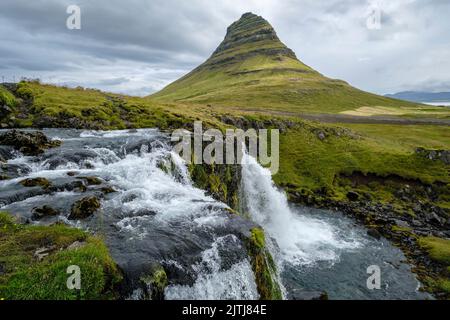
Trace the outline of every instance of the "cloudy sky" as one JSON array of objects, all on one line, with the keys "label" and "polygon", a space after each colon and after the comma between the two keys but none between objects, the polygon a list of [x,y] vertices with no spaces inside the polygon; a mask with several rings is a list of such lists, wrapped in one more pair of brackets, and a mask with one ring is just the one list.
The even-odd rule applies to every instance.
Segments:
[{"label": "cloudy sky", "polygon": [[[263,16],[272,24],[283,42],[294,51],[301,60],[327,76],[342,79],[361,89],[382,94],[406,90],[450,91],[450,0],[188,0],[0,0],[0,80],[10,81],[22,77],[40,78],[45,82],[74,86],[79,85],[135,95],[145,95],[160,89],[207,59],[222,40],[228,26],[245,12],[250,11]],[[78,5],[81,9],[81,30],[69,30],[66,26],[68,5]],[[366,21],[375,12],[370,8],[379,8],[381,14],[380,29]]]}]

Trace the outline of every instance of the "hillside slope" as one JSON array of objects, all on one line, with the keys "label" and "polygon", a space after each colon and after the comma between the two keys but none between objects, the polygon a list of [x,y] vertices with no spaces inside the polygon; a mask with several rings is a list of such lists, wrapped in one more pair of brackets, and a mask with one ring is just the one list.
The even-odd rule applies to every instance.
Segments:
[{"label": "hillside slope", "polygon": [[314,113],[334,113],[357,109],[363,107],[379,107],[416,109],[421,107],[416,104],[392,99],[364,92],[353,87],[343,81],[328,78],[298,60],[294,52],[281,42],[272,26],[262,17],[250,13],[246,13],[229,27],[225,38],[209,59],[187,75],[169,85],[161,91],[150,97],[160,101],[188,102],[244,108],[259,109],[267,109]]}]

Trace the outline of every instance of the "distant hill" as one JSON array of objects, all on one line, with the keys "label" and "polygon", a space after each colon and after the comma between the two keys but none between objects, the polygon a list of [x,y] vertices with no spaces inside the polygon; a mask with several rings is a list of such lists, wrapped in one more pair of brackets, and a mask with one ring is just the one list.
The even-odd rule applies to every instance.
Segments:
[{"label": "distant hill", "polygon": [[402,108],[420,108],[415,104],[369,93],[356,89],[344,81],[327,78],[312,68],[301,62],[293,51],[281,42],[272,26],[263,18],[252,13],[246,13],[240,19],[229,26],[225,38],[208,60],[180,79],[174,82],[159,92],[150,97],[159,101],[188,102],[218,106],[253,110],[266,109],[310,113],[336,113],[366,108],[388,110]]},{"label": "distant hill", "polygon": [[407,91],[403,91],[405,92],[401,92],[393,94],[389,94],[385,95],[387,97],[399,99],[414,102],[450,102],[450,92],[439,92],[435,93],[429,92]]}]

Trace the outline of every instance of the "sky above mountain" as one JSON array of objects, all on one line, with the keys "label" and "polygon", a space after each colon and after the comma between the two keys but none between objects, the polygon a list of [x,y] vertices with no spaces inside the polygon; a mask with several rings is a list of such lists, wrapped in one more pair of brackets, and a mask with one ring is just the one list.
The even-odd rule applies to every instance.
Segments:
[{"label": "sky above mountain", "polygon": [[[448,33],[450,29],[450,0],[329,0],[325,1],[309,0],[137,0],[0,0],[0,80],[9,81],[23,77],[40,78],[45,82],[75,86],[79,85],[135,95],[146,95],[160,89],[189,71],[207,59],[223,39],[227,27],[244,13],[250,11],[262,16],[272,24],[281,40],[296,53],[300,60],[327,76],[342,79],[359,88],[381,94],[407,90],[434,91],[450,91],[450,41]],[[69,30],[66,26],[67,15],[66,10],[69,5],[78,5],[81,9],[81,30]],[[376,12],[380,12],[380,24],[366,23],[370,17],[376,17]]]}]

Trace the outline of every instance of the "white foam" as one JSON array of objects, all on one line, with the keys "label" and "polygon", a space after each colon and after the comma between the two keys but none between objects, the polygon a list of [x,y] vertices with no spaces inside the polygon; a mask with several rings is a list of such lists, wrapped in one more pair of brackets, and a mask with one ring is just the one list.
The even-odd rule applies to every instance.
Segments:
[{"label": "white foam", "polygon": [[[270,171],[259,165],[255,159],[245,153],[242,165],[244,200],[251,216],[254,221],[261,225],[269,236],[275,239],[280,251],[281,259],[295,265],[311,264],[320,261],[333,261],[339,258],[339,251],[343,249],[352,249],[360,246],[359,240],[351,236],[345,239],[337,236],[337,230],[332,226],[320,220],[300,215],[292,211],[288,204],[285,194],[276,188],[271,178]],[[278,251],[273,253],[277,255]]]}]

